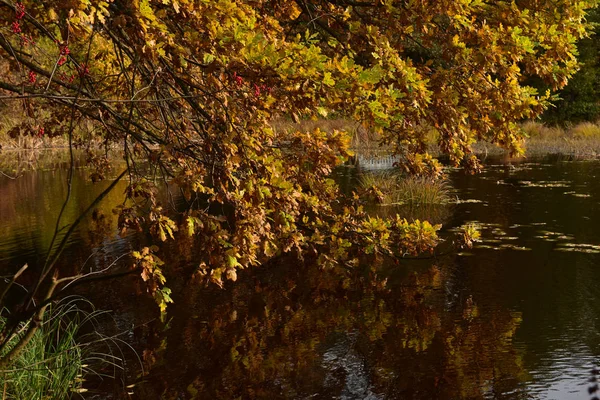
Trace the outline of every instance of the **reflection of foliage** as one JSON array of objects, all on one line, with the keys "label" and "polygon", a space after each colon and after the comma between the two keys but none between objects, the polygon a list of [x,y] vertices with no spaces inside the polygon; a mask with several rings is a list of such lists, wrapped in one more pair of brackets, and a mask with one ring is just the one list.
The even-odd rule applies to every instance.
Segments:
[{"label": "reflection of foliage", "polygon": [[[57,150],[20,151],[3,151],[0,161],[0,172],[9,176],[14,177],[20,176],[23,172],[31,170],[52,170],[66,166],[69,162],[69,154],[63,149]],[[76,157],[76,161],[82,161],[80,157]]]},{"label": "reflection of foliage", "polygon": [[89,244],[91,248],[99,247],[106,238],[110,238],[114,233],[113,215],[112,213],[104,213],[99,209],[95,209],[92,214],[87,232],[89,237]]},{"label": "reflection of foliage", "polygon": [[459,395],[455,397],[463,399],[482,398],[482,392],[489,392],[500,393],[516,389],[509,386],[527,378],[520,358],[512,347],[512,338],[521,321],[520,314],[503,313],[499,315],[495,313],[490,316],[479,318],[480,310],[468,299],[463,314],[463,321],[452,328],[446,339],[447,346],[445,350],[448,364],[447,371],[450,378],[455,379]]},{"label": "reflection of foliage", "polygon": [[[177,301],[171,333],[162,354],[164,364],[154,365],[147,383],[138,389],[140,398],[148,398],[150,392],[175,394],[183,387],[195,398],[298,398],[317,394],[330,398],[339,396],[347,379],[352,379],[352,357],[368,368],[363,377],[373,393],[402,394],[402,398],[481,398],[488,384],[499,390],[507,379],[515,385],[524,378],[519,359],[511,346],[511,338],[520,321],[517,315],[480,310],[470,298],[457,311],[447,314],[440,290],[444,283],[444,272],[435,266],[399,279],[375,268],[349,273],[330,270],[316,272],[316,267],[308,266],[306,271],[299,271],[297,267],[281,265],[258,276],[242,276],[227,292],[201,291],[193,290]],[[170,379],[171,374],[179,374],[183,370],[184,380]],[[177,387],[163,386],[162,382],[177,382]],[[176,362],[179,367],[175,372],[171,367]],[[162,377],[160,382],[151,376]]]},{"label": "reflection of foliage", "polygon": [[[5,179],[0,186],[0,195],[5,200],[0,202],[0,219],[4,222],[0,227],[0,248],[7,252],[18,250],[10,246],[12,243],[21,243],[41,254],[48,250],[56,224],[56,218],[68,189],[65,180],[67,173],[64,169],[59,168],[46,171],[38,171],[34,173],[25,173],[17,179]],[[116,230],[117,217],[111,210],[124,201],[124,184],[108,195],[99,208],[92,214],[92,218],[85,220],[80,227],[80,238],[86,243],[92,246],[98,246],[104,241],[113,237]],[[105,184],[101,183],[95,186],[86,181],[85,171],[77,170],[71,191],[72,201],[65,211],[64,219],[70,224],[84,208],[89,203]],[[32,234],[23,237],[23,228],[33,226],[36,230],[26,230]],[[2,244],[10,247],[2,247]]]}]

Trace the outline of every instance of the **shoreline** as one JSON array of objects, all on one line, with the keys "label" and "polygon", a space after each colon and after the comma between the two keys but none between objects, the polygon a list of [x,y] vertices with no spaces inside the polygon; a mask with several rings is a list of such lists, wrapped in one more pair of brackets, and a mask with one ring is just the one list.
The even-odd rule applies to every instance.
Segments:
[{"label": "shoreline", "polygon": [[[600,124],[583,123],[568,129],[564,129],[556,127],[546,127],[540,123],[532,122],[523,123],[523,128],[526,137],[523,142],[525,153],[521,156],[509,156],[508,152],[502,148],[487,142],[477,142],[472,145],[473,153],[483,161],[488,157],[503,157],[507,161],[513,161],[524,160],[532,157],[561,156],[584,160],[593,160],[600,159]],[[21,147],[14,140],[6,141],[0,140],[0,154],[29,154],[51,152],[61,153],[70,149],[64,138],[35,138],[35,144],[31,139]],[[354,135],[350,149],[358,156],[378,158],[389,154],[389,150],[379,146],[375,137],[370,137],[366,140],[358,140],[356,136],[367,136],[366,131],[355,129],[348,131]],[[313,128],[321,125],[321,129],[341,129],[348,128],[347,121],[312,121],[311,127],[298,126],[298,128]],[[437,144],[429,144],[429,153],[434,157],[440,158],[441,154],[437,148]],[[79,151],[86,150],[80,146],[74,146],[74,150]],[[431,138],[429,142],[433,143],[435,139]]]},{"label": "shoreline", "polygon": [[584,160],[593,160],[600,159],[600,138],[586,138],[578,139],[563,137],[559,139],[545,139],[539,138],[531,139],[527,139],[524,144],[525,152],[522,156],[510,156],[505,149],[485,143],[476,143],[473,147],[474,153],[482,160],[488,157],[503,157],[508,161],[512,161],[525,160],[529,158],[536,158],[552,156],[561,156]]}]

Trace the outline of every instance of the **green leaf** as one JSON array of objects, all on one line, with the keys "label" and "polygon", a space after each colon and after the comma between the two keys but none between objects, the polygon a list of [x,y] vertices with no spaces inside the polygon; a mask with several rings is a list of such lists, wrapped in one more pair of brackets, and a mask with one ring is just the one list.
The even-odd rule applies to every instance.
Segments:
[{"label": "green leaf", "polygon": [[149,0],[140,0],[139,7],[139,11],[141,15],[142,16],[150,21],[154,22],[156,21],[156,17],[150,5]]},{"label": "green leaf", "polygon": [[378,83],[385,76],[385,72],[383,70],[380,65],[376,65],[371,68],[363,71],[359,75],[359,80],[361,83],[374,84]]},{"label": "green leaf", "polygon": [[332,74],[329,72],[325,72],[324,74],[323,83],[324,85],[329,86],[331,87],[335,85],[335,81],[332,77]]}]

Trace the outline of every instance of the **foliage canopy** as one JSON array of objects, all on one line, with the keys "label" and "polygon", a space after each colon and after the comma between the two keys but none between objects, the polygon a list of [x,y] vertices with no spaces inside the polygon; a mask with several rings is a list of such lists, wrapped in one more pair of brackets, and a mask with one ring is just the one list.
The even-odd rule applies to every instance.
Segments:
[{"label": "foliage canopy", "polygon": [[[22,1],[0,0],[0,48],[2,101],[22,101],[25,120],[12,134],[73,135],[73,129],[87,127],[108,146],[121,148],[128,167],[121,176],[128,179],[127,202],[118,210],[121,229],[148,229],[158,240],[188,240],[202,260],[196,271],[217,283],[236,279],[238,269],[262,263],[278,254],[295,251],[301,256],[314,255],[323,266],[352,265],[361,253],[412,254],[429,250],[436,244],[436,226],[417,221],[410,223],[400,217],[385,219],[365,215],[357,198],[345,199],[329,175],[350,153],[347,132],[276,132],[268,124],[274,117],[325,118],[331,113],[354,119],[381,133],[382,141],[392,146],[408,171],[433,178],[440,174],[439,163],[427,153],[423,125],[437,129],[440,147],[454,163],[476,170],[480,166],[470,147],[477,140],[487,140],[517,153],[522,151],[517,121],[538,116],[545,109],[550,93],[538,93],[523,82],[534,75],[555,90],[564,87],[577,66],[575,43],[586,35],[585,11],[597,3],[593,0],[529,0],[507,1],[457,0],[318,0],[314,1],[248,0],[120,0]],[[163,310],[170,297],[155,247],[133,253],[142,274]],[[178,219],[168,210],[168,201],[160,201],[156,188],[163,183],[179,189],[187,202]],[[91,153],[90,163],[96,167],[92,179],[110,177],[108,160]],[[41,280],[55,276],[55,253],[41,270]]]}]

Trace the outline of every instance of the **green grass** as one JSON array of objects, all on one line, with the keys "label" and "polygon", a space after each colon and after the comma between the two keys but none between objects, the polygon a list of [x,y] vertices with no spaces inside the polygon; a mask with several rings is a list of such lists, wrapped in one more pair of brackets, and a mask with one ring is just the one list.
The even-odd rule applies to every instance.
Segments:
[{"label": "green grass", "polygon": [[446,204],[450,202],[450,188],[446,181],[442,180],[434,180],[417,177],[404,177],[399,174],[390,172],[385,172],[381,173],[368,173],[361,176],[360,185],[365,190],[375,188],[378,192],[380,204],[387,205],[417,205]]},{"label": "green grass", "polygon": [[[8,370],[0,374],[0,383],[1,399],[58,400],[80,397],[86,390],[83,386],[85,376],[92,372],[89,368],[99,360],[113,358],[108,354],[99,356],[94,346],[105,339],[97,339],[96,333],[92,333],[93,339],[83,333],[83,329],[95,324],[94,320],[101,314],[98,310],[84,311],[83,307],[90,308],[89,302],[73,297],[64,300],[47,312],[45,322]],[[14,346],[27,329],[27,324],[22,324],[17,334],[11,340],[6,351]],[[0,328],[7,322],[5,316],[0,316]]]}]

